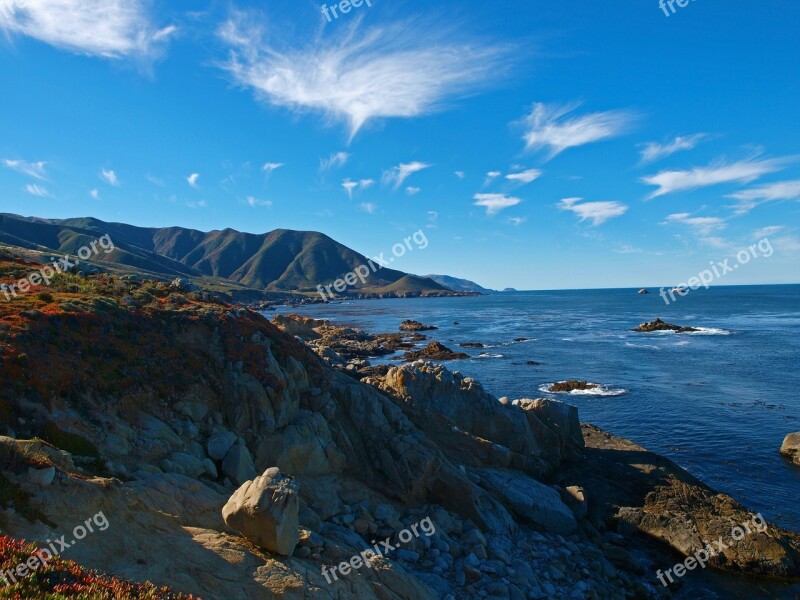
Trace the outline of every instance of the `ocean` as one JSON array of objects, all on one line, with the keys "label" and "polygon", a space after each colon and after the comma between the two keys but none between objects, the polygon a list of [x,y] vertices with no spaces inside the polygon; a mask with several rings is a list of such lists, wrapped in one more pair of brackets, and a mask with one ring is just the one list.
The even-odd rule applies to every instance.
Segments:
[{"label": "ocean", "polygon": [[[425,334],[455,350],[467,352],[471,359],[446,362],[447,367],[479,380],[491,394],[512,398],[554,397],[578,406],[582,419],[666,456],[717,490],[729,494],[750,509],[787,528],[800,532],[800,468],[790,464],[778,452],[786,433],[800,430],[800,285],[715,287],[693,291],[667,306],[657,292],[642,296],[630,289],[515,292],[473,297],[350,301],[338,304],[280,308],[280,312],[294,312],[377,333],[397,331],[401,320],[414,319],[440,328]],[[632,333],[631,328],[658,317],[670,323],[702,328],[699,333]],[[595,393],[550,394],[547,385],[565,379],[587,380],[602,385]],[[463,342],[482,342],[486,349],[457,348]],[[393,358],[373,359],[373,365]]]}]

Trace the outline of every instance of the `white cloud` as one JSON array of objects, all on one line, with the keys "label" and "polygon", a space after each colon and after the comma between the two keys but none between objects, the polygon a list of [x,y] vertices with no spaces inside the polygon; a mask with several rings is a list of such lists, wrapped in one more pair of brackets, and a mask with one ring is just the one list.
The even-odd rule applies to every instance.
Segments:
[{"label": "white cloud", "polygon": [[537,169],[529,169],[524,171],[516,173],[507,174],[505,179],[522,184],[527,184],[532,182],[537,179],[542,175],[542,171]]},{"label": "white cloud", "polygon": [[377,205],[373,203],[369,202],[365,202],[360,205],[360,209],[364,212],[365,212],[369,214],[374,214],[377,210]]},{"label": "white cloud", "polygon": [[354,191],[360,189],[362,190],[371,187],[376,182],[372,179],[362,179],[357,182],[350,180],[352,179],[347,178],[342,182],[342,186],[345,190],[351,200],[352,200]]},{"label": "white cloud", "polygon": [[366,28],[361,26],[361,20],[353,20],[349,27],[342,24],[326,36],[309,37],[303,44],[287,45],[276,42],[278,35],[268,36],[258,14],[237,11],[219,30],[220,38],[231,47],[230,59],[223,66],[239,85],[253,89],[257,96],[272,105],[296,111],[312,111],[323,115],[331,121],[346,121],[351,139],[369,121],[381,118],[410,118],[431,113],[441,108],[447,99],[474,91],[487,81],[499,77],[505,58],[511,58],[510,48],[469,42],[453,28],[409,20],[381,27]]},{"label": "white cloud", "polygon": [[358,187],[359,183],[347,179],[343,181],[342,186],[345,190],[351,200],[353,196],[353,190]]},{"label": "white cloud", "polygon": [[510,223],[515,226],[518,226],[528,221],[527,217],[513,217],[508,219],[509,223]]},{"label": "white cloud", "polygon": [[186,206],[193,209],[198,208],[206,208],[207,204],[205,200],[201,200],[196,202],[190,201],[186,201]]},{"label": "white cloud", "polygon": [[667,216],[665,223],[674,223],[686,225],[694,230],[702,236],[708,236],[712,233],[724,229],[726,226],[725,220],[717,217],[693,217],[688,213],[678,213]]},{"label": "white cloud", "polygon": [[406,193],[411,196],[418,194],[421,190],[421,188],[417,187],[410,186],[406,188]]},{"label": "white cloud", "polygon": [[753,238],[762,238],[771,236],[785,229],[785,226],[768,226],[757,230],[753,232]]},{"label": "white cloud", "polygon": [[246,199],[247,204],[252,207],[257,207],[261,206],[269,208],[272,207],[272,202],[268,200],[260,200],[252,196],[248,196]]},{"label": "white cloud", "polygon": [[188,176],[186,180],[189,185],[193,188],[198,189],[198,182],[200,175],[197,173],[193,173]]},{"label": "white cloud", "polygon": [[800,180],[790,180],[766,184],[762,186],[741,191],[727,196],[738,201],[738,205],[734,209],[736,214],[744,214],[761,204],[772,201],[792,200],[796,200],[800,199]]},{"label": "white cloud", "polygon": [[146,9],[148,3],[144,0],[0,0],[0,28],[10,35],[25,35],[61,49],[80,54],[116,59],[126,57],[154,57],[162,50],[166,41],[177,29],[173,26],[158,28],[153,25]]},{"label": "white cloud", "polygon": [[96,200],[100,200],[100,196],[99,191],[98,189],[93,189],[89,191],[89,195],[94,199]]},{"label": "white cloud", "polygon": [[119,186],[120,182],[117,175],[114,170],[109,170],[103,169],[100,174],[101,179],[110,185],[115,186]]},{"label": "white cloud", "polygon": [[41,197],[45,198],[52,197],[52,194],[45,188],[37,184],[27,184],[24,189],[28,193],[34,196]]},{"label": "white cloud", "polygon": [[641,162],[645,163],[655,161],[669,156],[680,151],[690,150],[694,148],[703,140],[708,137],[707,134],[701,133],[685,136],[678,136],[666,143],[650,142],[642,145],[641,156]]},{"label": "white cloud", "polygon": [[557,206],[562,210],[570,211],[580,217],[580,221],[582,222],[588,219],[592,219],[592,226],[598,226],[610,219],[624,215],[628,211],[628,206],[615,201],[582,202],[583,198],[568,198],[560,201]]},{"label": "white cloud", "polygon": [[621,110],[591,113],[583,115],[567,116],[577,108],[577,104],[557,105],[546,105],[542,103],[535,103],[531,113],[525,119],[526,132],[523,137],[526,142],[526,149],[549,148],[551,158],[567,149],[615,137],[629,130],[637,117],[634,113]]},{"label": "white cloud", "polygon": [[657,174],[640,178],[647,185],[659,186],[657,190],[650,194],[649,199],[677,192],[726,183],[738,182],[743,183],[748,183],[757,179],[765,174],[781,170],[789,158],[766,160],[748,159],[729,164],[719,161],[706,167],[680,171],[662,171]]},{"label": "white cloud", "polygon": [[457,178],[463,180],[465,177],[465,173],[462,171],[455,171],[454,173]]},{"label": "white cloud", "polygon": [[262,166],[261,170],[266,173],[270,174],[277,169],[285,165],[284,163],[272,162],[267,162]]},{"label": "white cloud", "polygon": [[393,184],[394,189],[398,189],[409,176],[417,172],[421,171],[430,167],[431,165],[423,162],[416,161],[409,163],[402,163],[395,167],[389,170],[384,172],[382,180],[384,184]]},{"label": "white cloud", "polygon": [[333,168],[340,168],[346,164],[351,154],[342,151],[331,154],[328,158],[320,160],[320,172],[328,171]]},{"label": "white cloud", "polygon": [[160,179],[150,174],[147,174],[145,178],[146,178],[146,180],[155,185],[162,187],[165,185],[163,180]]},{"label": "white cloud", "polygon": [[518,205],[523,201],[519,198],[497,193],[479,193],[474,195],[474,205],[477,206],[485,207],[488,216],[494,216],[504,209]]},{"label": "white cloud", "polygon": [[486,173],[486,175],[488,179],[494,179],[502,175],[502,172],[498,171],[491,171]]},{"label": "white cloud", "polygon": [[43,161],[31,162],[20,160],[5,159],[2,161],[5,166],[22,174],[28,176],[41,180],[46,180],[45,168],[47,163]]}]

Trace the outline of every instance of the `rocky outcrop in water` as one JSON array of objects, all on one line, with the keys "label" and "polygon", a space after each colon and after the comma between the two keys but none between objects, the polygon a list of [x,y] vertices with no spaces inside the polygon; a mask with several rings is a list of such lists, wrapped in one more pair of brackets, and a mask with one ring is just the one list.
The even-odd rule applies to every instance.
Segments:
[{"label": "rocky outcrop in water", "polygon": [[679,333],[687,333],[700,331],[698,329],[690,327],[673,325],[665,322],[658,318],[655,321],[642,323],[632,330],[638,332],[673,331]]},{"label": "rocky outcrop in water", "polygon": [[425,325],[418,321],[412,320],[405,320],[400,324],[399,329],[402,331],[409,331],[414,332],[435,330],[438,329],[436,326]]},{"label": "rocky outcrop in water", "polygon": [[787,435],[782,444],[780,451],[781,455],[782,455],[789,459],[797,465],[800,465],[800,432],[795,433],[791,433]]},{"label": "rocky outcrop in water", "polygon": [[456,352],[446,347],[437,341],[433,341],[424,348],[420,350],[408,351],[403,355],[403,360],[408,361],[413,361],[422,359],[440,362],[452,360],[466,359],[470,356],[462,352]]}]

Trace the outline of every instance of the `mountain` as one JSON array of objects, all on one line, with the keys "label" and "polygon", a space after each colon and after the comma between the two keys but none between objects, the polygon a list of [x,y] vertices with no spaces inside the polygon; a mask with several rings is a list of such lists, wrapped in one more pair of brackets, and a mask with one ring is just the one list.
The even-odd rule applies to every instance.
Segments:
[{"label": "mountain", "polygon": [[[163,278],[190,277],[195,284],[208,288],[282,293],[316,294],[318,285],[329,285],[369,262],[368,258],[321,233],[279,229],[263,234],[244,233],[231,229],[206,232],[178,227],[148,228],[101,221],[93,218],[47,219],[0,213],[0,243],[38,252],[76,255],[80,248],[105,235],[113,241],[114,251],[98,253],[90,259],[113,270],[140,271]],[[409,275],[397,270],[383,268],[370,274],[365,282],[348,287],[348,294],[391,295],[446,295],[452,293],[449,288],[432,280]]]},{"label": "mountain", "polygon": [[453,277],[445,275],[425,275],[424,278],[430,279],[440,284],[453,291],[462,292],[492,293],[492,290],[487,289],[472,281]]}]

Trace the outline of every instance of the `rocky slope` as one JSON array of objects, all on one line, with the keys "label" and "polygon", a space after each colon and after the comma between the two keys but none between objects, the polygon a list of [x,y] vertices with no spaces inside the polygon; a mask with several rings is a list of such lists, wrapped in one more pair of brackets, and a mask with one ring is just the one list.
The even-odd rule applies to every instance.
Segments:
[{"label": "rocky slope", "polygon": [[[677,561],[670,548],[685,554],[748,514],[733,499],[717,494],[669,462],[634,445],[580,425],[576,408],[551,400],[497,400],[472,379],[427,362],[372,369],[358,356],[350,360],[333,349],[407,343],[399,333],[383,339],[315,321],[280,317],[274,325],[255,312],[217,302],[206,295],[161,283],[106,276],[62,275],[49,287],[0,304],[0,469],[4,489],[0,528],[14,537],[46,544],[102,510],[110,525],[66,549],[64,557],[123,579],[152,582],[207,599],[248,598],[414,599],[443,598],[657,598],[672,594],[654,576]],[[784,578],[800,576],[800,537],[771,524],[712,563],[718,569]],[[296,498],[297,538],[286,527],[292,509],[266,511],[282,532],[278,552],[263,549],[279,542],[258,536],[237,516],[250,502],[249,517],[265,508],[252,505],[253,493],[240,491],[237,507],[223,509],[239,487],[265,489],[280,482],[280,498]],[[331,583],[323,572],[382,541],[401,548]],[[436,532],[404,540],[401,533],[428,518]],[[13,277],[32,266],[0,258],[0,273]],[[783,579],[768,584],[785,591],[789,584]],[[748,578],[738,588],[748,591]]]}]

